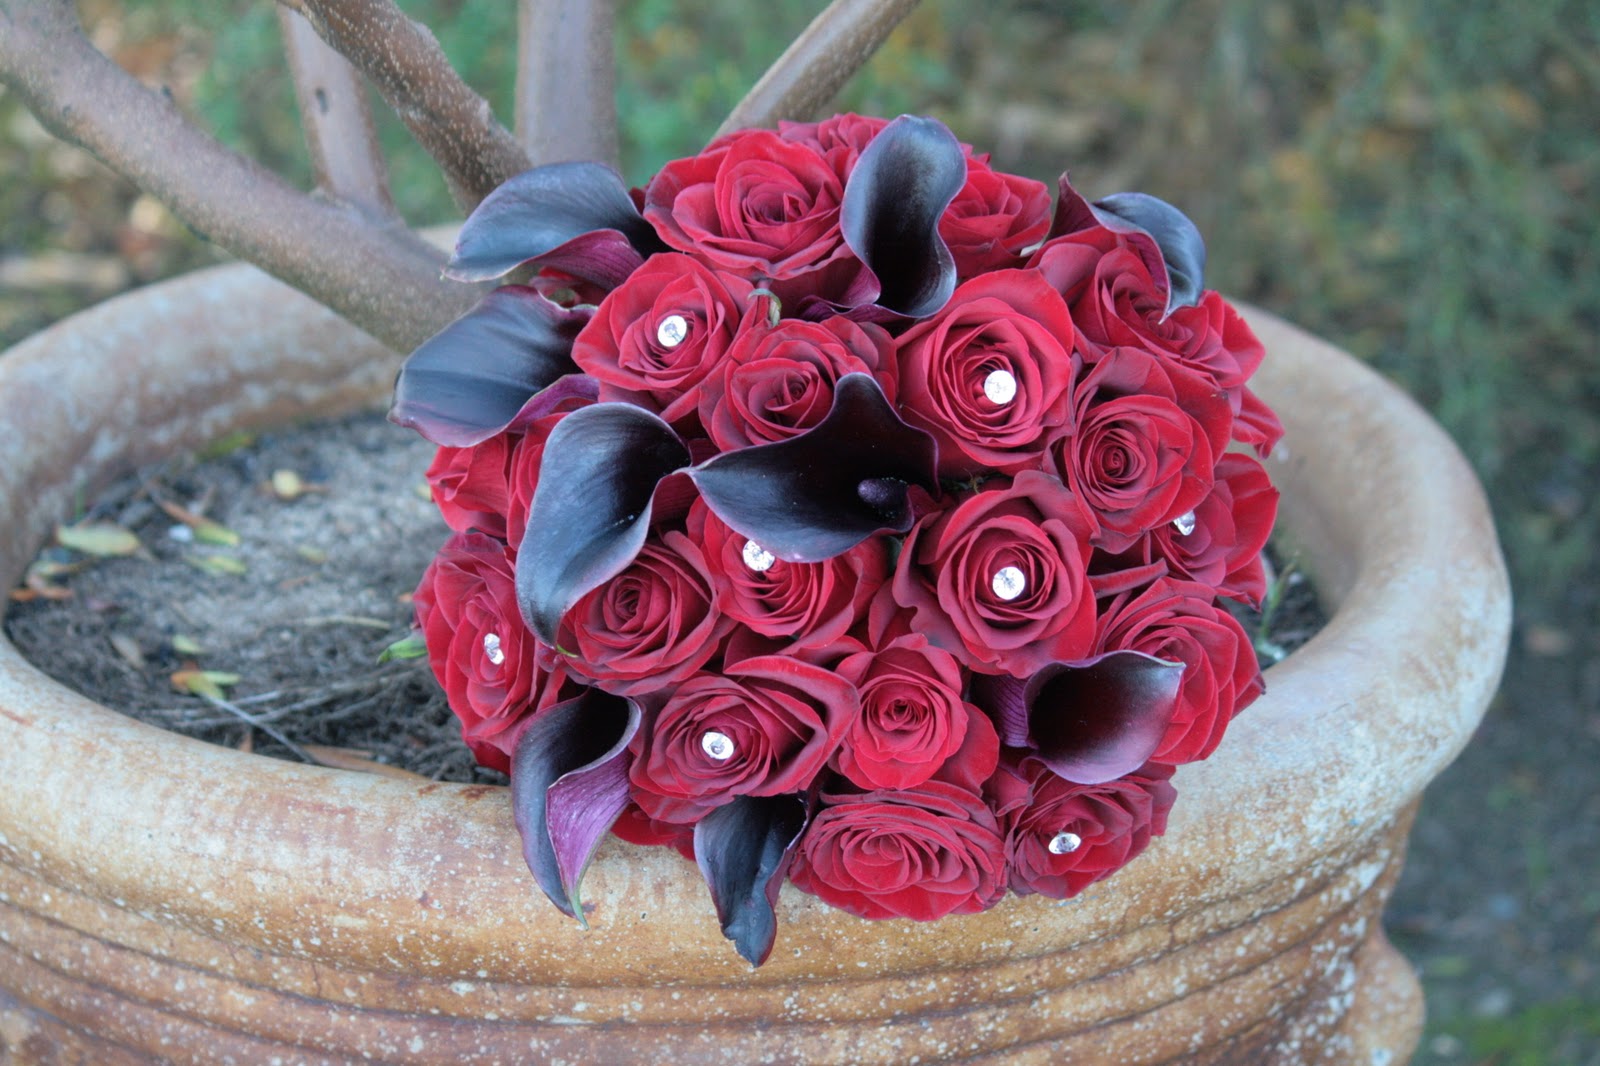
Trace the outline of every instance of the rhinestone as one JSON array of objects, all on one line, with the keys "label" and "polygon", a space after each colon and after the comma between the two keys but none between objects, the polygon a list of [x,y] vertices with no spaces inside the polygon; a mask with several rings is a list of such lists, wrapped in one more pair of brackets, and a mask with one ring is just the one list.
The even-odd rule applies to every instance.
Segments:
[{"label": "rhinestone", "polygon": [[1082,841],[1080,836],[1072,832],[1062,831],[1051,839],[1048,845],[1048,849],[1052,854],[1061,855],[1072,853],[1081,846]]},{"label": "rhinestone", "polygon": [[1175,519],[1172,524],[1180,536],[1187,536],[1193,533],[1197,525],[1195,512],[1189,511]]},{"label": "rhinestone", "polygon": [[719,762],[727,761],[734,755],[735,747],[733,740],[725,734],[717,731],[708,731],[701,737],[701,747],[705,754],[712,759]]},{"label": "rhinestone", "polygon": [[505,656],[500,637],[496,634],[491,632],[484,635],[483,644],[485,654],[491,664],[498,666],[504,662]]},{"label": "rhinestone", "polygon": [[998,369],[991,372],[986,378],[983,385],[984,394],[988,400],[998,406],[1009,405],[1014,399],[1018,390],[1015,376],[1007,370]]},{"label": "rhinestone", "polygon": [[688,336],[688,323],[685,317],[679,314],[672,314],[661,320],[658,325],[656,335],[659,344],[665,348],[674,348],[681,344]]},{"label": "rhinestone", "polygon": [[1026,591],[1026,582],[1024,573],[1016,566],[1006,566],[997,572],[993,577],[991,585],[994,595],[1001,599],[1008,602],[1016,599]]},{"label": "rhinestone", "polygon": [[742,557],[745,564],[750,570],[757,572],[764,572],[770,569],[776,562],[776,557],[752,540],[746,540],[742,552]]}]

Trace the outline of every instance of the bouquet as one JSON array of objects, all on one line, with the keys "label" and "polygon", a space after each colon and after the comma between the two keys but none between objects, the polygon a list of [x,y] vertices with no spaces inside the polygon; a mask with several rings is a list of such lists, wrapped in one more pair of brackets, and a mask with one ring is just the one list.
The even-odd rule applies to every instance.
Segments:
[{"label": "bouquet", "polygon": [[1204,245],[1192,222],[1165,201],[1131,192],[1089,203],[1062,177],[1054,206],[1045,184],[998,171],[934,119],[846,116],[729,134],[630,191],[612,170],[589,162],[537,167],[501,185],[466,220],[447,273],[466,282],[517,276],[410,355],[398,376],[393,417],[440,446],[427,478],[452,535],[424,574],[414,602],[431,664],[479,762],[506,773],[531,873],[557,907],[583,921],[582,872],[608,830],[633,844],[673,846],[700,866],[724,933],[757,966],[772,950],[782,882],[865,918],[933,919],[988,909],[1009,892],[1067,898],[1122,867],[1166,828],[1176,766],[1208,757],[1263,684],[1250,639],[1220,600],[1259,603],[1277,495],[1259,462],[1282,429],[1246,384],[1264,352],[1235,309],[1203,285]]}]

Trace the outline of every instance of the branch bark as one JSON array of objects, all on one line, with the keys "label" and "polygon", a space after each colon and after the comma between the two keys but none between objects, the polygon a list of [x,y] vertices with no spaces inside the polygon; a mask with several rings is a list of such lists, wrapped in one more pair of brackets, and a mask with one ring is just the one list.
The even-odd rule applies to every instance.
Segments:
[{"label": "branch bark", "polygon": [[304,194],[253,162],[227,150],[188,121],[165,94],[147,89],[95,49],[82,34],[71,0],[0,0],[0,78],[53,134],[84,148],[161,201],[192,229],[320,301],[397,350],[410,350],[472,304],[477,294],[468,287],[444,282],[438,274],[444,255],[398,224],[376,224],[353,208]]},{"label": "branch bark", "polygon": [[775,125],[781,119],[809,119],[815,117],[882,44],[894,27],[914,9],[918,0],[834,0],[781,55],[730,114],[718,131],[718,136],[736,129]]},{"label": "branch bark", "polygon": [[288,7],[278,7],[280,27],[296,91],[306,143],[319,188],[331,196],[352,204],[374,218],[388,219],[396,215],[388,183],[387,168],[380,149],[363,79],[345,58],[328,45],[305,18]]},{"label": "branch bark", "polygon": [[305,17],[323,38],[369,78],[419,142],[439,164],[460,206],[468,210],[506,179],[530,167],[530,160],[513,135],[496,121],[486,101],[466,85],[450,65],[432,32],[409,18],[390,0],[277,0]]},{"label": "branch bark", "polygon": [[614,29],[617,0],[519,0],[519,58],[516,92],[516,124],[519,138],[536,164],[575,160],[594,160],[616,166],[619,155],[615,93]]}]

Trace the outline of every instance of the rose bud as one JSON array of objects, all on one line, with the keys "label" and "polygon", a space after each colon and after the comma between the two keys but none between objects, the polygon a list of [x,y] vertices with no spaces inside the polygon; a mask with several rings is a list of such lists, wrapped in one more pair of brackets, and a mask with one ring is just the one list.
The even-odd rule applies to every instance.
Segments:
[{"label": "rose bud", "polygon": [[966,789],[932,780],[916,789],[875,791],[859,795],[824,796],[824,805],[803,837],[789,877],[796,886],[831,905],[868,919],[903,918],[928,921],[949,915],[975,913],[991,907],[1005,892],[1004,844],[995,818],[981,798]]},{"label": "rose bud", "polygon": [[514,575],[505,544],[483,533],[470,532],[453,534],[429,564],[414,595],[414,609],[426,643],[430,665],[461,725],[463,738],[481,765],[508,773],[514,727],[528,715],[580,692],[553,650],[541,645],[524,625],[516,600]]}]

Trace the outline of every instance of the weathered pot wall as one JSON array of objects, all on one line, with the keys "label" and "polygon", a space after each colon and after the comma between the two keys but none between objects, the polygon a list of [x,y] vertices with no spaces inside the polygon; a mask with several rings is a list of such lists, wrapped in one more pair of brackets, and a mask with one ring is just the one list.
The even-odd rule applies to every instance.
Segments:
[{"label": "weathered pot wall", "polygon": [[[501,789],[401,782],[248,756],[162,733],[101,708],[47,679],[0,641],[0,1055],[7,1061],[506,1061],[1368,1063],[1405,1061],[1420,1029],[1420,989],[1378,928],[1418,794],[1466,742],[1498,681],[1508,625],[1508,594],[1492,526],[1475,479],[1453,446],[1411,401],[1347,356],[1260,312],[1248,315],[1271,353],[1257,383],[1290,430],[1269,467],[1284,493],[1283,526],[1339,606],[1322,634],[1268,674],[1269,693],[1240,718],[1217,757],[1178,773],[1180,797],[1168,835],[1116,878],[1063,905],[1034,897],[932,925],[864,922],[786,890],[773,959],[754,972],[723,941],[695,870],[673,854],[607,845],[591,869],[584,894],[595,906],[585,933],[532,890]],[[394,363],[361,334],[249,267],[230,267],[155,287],[72,319],[0,357],[0,515],[0,578],[9,588],[73,500],[132,466],[227,431],[372,403],[386,391]]]}]

